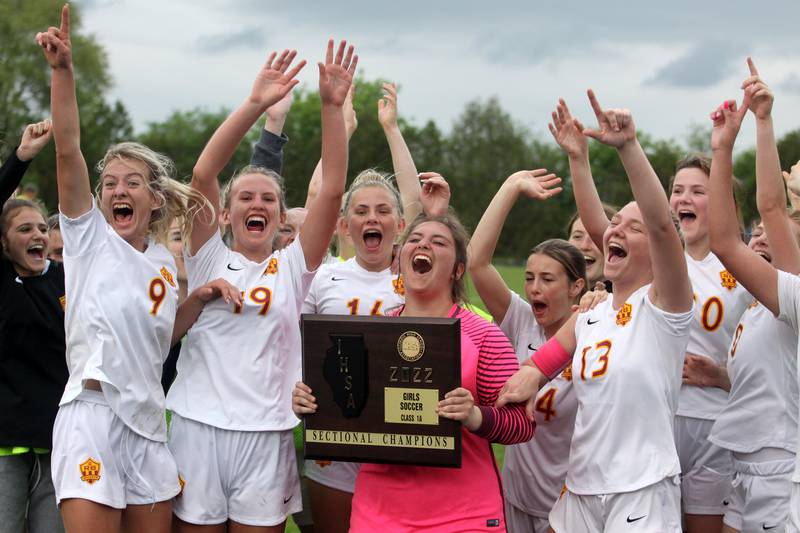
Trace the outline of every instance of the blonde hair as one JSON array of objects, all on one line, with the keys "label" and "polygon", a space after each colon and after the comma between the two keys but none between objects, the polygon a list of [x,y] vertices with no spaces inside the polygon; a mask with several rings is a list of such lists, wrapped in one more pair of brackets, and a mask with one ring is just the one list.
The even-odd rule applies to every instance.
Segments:
[{"label": "blonde hair", "polygon": [[354,180],[347,192],[343,200],[341,215],[346,217],[351,201],[353,194],[359,190],[368,187],[377,187],[382,188],[389,192],[395,204],[399,217],[403,218],[403,210],[402,203],[399,191],[391,181],[391,177],[380,172],[375,169],[368,169],[359,173]]},{"label": "blonde hair", "polygon": [[[146,183],[149,190],[156,198],[160,205],[151,212],[148,228],[148,232],[156,242],[163,244],[168,242],[169,231],[174,219],[183,218],[181,235],[184,240],[188,240],[194,219],[206,206],[212,214],[213,208],[205,196],[191,187],[174,179],[175,168],[173,163],[168,157],[153,150],[142,144],[134,142],[123,142],[111,146],[96,167],[100,175],[113,160],[127,160],[140,161],[146,165],[150,173]],[[95,192],[96,198],[100,203],[103,179],[98,182]]]}]

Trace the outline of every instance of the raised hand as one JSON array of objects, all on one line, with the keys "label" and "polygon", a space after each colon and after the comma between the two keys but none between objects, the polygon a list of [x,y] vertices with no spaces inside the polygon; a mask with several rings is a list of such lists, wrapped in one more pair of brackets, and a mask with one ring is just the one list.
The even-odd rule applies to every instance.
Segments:
[{"label": "raised hand", "polygon": [[519,193],[533,199],[545,200],[561,192],[564,188],[556,186],[563,180],[554,174],[549,172],[545,169],[519,171],[509,176],[508,180],[513,180]]},{"label": "raised hand", "polygon": [[636,133],[634,124],[631,113],[628,109],[603,109],[599,103],[593,91],[590,88],[587,92],[589,100],[598,122],[599,129],[584,128],[583,134],[596,140],[602,143],[619,149],[628,143],[636,140]]},{"label": "raised hand", "polygon": [[344,103],[343,108],[345,127],[348,139],[352,137],[353,133],[356,131],[358,124],[357,116],[353,105],[353,101],[355,93],[355,85],[351,85]]},{"label": "raised hand", "polygon": [[353,53],[354,49],[351,44],[348,48],[346,41],[340,41],[335,57],[333,51],[334,43],[332,39],[328,41],[325,63],[318,63],[320,77],[319,82],[319,92],[323,105],[331,105],[339,107],[343,105],[351,85],[358,61],[358,56]]},{"label": "raised hand", "polygon": [[786,185],[790,192],[796,195],[800,195],[800,160],[796,163],[790,168],[790,172],[782,171],[782,175],[786,184]]},{"label": "raised hand", "polygon": [[290,110],[293,102],[293,93],[291,89],[286,95],[277,102],[267,108],[265,112],[268,119],[272,121],[284,121]]},{"label": "raised hand", "polygon": [[741,87],[745,92],[744,101],[750,109],[758,119],[764,119],[769,118],[773,106],[774,96],[770,89],[761,79],[752,59],[748,56],[747,61],[750,72],[750,76],[743,82]]},{"label": "raised hand", "polygon": [[709,115],[713,122],[711,138],[711,145],[712,151],[721,150],[732,150],[742,122],[747,111],[747,105],[745,100],[741,108],[737,108],[737,104],[735,100],[727,100]]},{"label": "raised hand", "polygon": [[552,122],[548,124],[549,129],[554,138],[557,143],[566,154],[571,157],[578,157],[588,153],[588,141],[586,137],[583,133],[584,127],[577,118],[573,118],[564,100],[559,98],[559,103],[555,111],[552,112]]},{"label": "raised hand", "polygon": [[52,124],[49,119],[38,123],[27,125],[25,129],[19,146],[16,152],[17,157],[22,161],[30,161],[39,153],[50,140],[52,136]]},{"label": "raised hand", "polygon": [[446,214],[449,206],[450,192],[449,184],[441,175],[435,172],[424,172],[419,174],[419,178],[422,184],[420,194],[420,201],[422,205],[424,213],[430,216],[442,216]]},{"label": "raised hand", "polygon": [[37,33],[36,37],[36,41],[43,49],[47,62],[53,69],[62,68],[70,68],[72,64],[70,33],[70,18],[69,5],[65,4],[62,9],[61,15],[60,28],[50,26],[46,32]]},{"label": "raised hand", "polygon": [[391,83],[384,83],[383,86],[384,94],[378,102],[378,119],[382,127],[385,128],[393,127],[397,126],[397,93],[395,85]]},{"label": "raised hand", "polygon": [[266,110],[283,99],[299,81],[295,78],[299,72],[306,64],[306,60],[301,60],[297,65],[290,69],[289,68],[298,52],[286,49],[276,59],[277,53],[272,52],[257,76],[250,95],[250,101]]}]

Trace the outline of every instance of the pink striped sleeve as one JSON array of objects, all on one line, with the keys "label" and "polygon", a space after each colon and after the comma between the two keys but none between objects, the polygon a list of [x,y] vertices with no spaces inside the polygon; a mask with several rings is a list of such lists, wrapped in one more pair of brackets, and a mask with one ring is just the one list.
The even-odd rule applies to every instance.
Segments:
[{"label": "pink striped sleeve", "polygon": [[504,444],[515,444],[528,441],[534,436],[535,423],[528,419],[524,404],[510,404],[500,408],[494,407],[500,390],[509,378],[518,370],[519,366],[513,349],[509,341],[497,326],[488,322],[468,311],[464,310],[458,315],[461,320],[462,330],[472,341],[479,351],[476,381],[478,397],[476,402],[483,416],[483,421],[476,434],[492,442]]}]

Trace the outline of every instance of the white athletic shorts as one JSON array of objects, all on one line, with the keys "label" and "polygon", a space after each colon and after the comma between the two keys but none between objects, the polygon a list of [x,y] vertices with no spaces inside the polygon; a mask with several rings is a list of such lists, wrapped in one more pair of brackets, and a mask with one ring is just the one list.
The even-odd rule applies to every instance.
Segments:
[{"label": "white athletic shorts", "polygon": [[304,476],[309,479],[324,486],[352,494],[354,493],[356,477],[360,468],[360,463],[353,463],[347,462],[306,460],[304,466]]},{"label": "white athletic shorts", "polygon": [[119,419],[110,408],[101,391],[84,390],[73,401],[59,408],[53,430],[52,473],[57,503],[69,498],[85,499],[122,510],[128,505],[152,504],[172,499],[180,490],[178,474],[175,462],[166,444],[148,439],[134,432]]},{"label": "white athletic shorts", "polygon": [[800,483],[792,482],[789,513],[788,521],[785,529],[786,533],[800,533]]},{"label": "white athletic shorts", "polygon": [[550,526],[548,519],[532,515],[517,507],[511,504],[506,499],[505,504],[505,512],[506,528],[508,533],[548,533]]},{"label": "white athletic shorts", "polygon": [[724,517],[725,524],[739,531],[783,531],[783,527],[788,519],[791,487],[791,479],[794,468],[794,455],[786,451],[791,458],[782,459],[765,462],[747,462],[733,459],[734,472],[733,487],[727,500],[729,504]]},{"label": "white athletic shorts", "polygon": [[280,431],[235,431],[222,429],[185,418],[173,413],[170,429],[169,446],[175,458],[184,488],[173,504],[173,513],[184,522],[200,525],[220,524],[230,520],[249,526],[273,526],[282,523],[289,515],[302,509],[300,488],[292,430]]},{"label": "white athletic shorts", "polygon": [[724,515],[726,510],[723,503],[730,493],[733,473],[730,451],[713,444],[707,439],[715,421],[681,416],[676,416],[674,429],[675,441],[681,468],[681,489],[684,514],[697,515]]},{"label": "white athletic shorts", "polygon": [[550,525],[556,533],[616,533],[629,531],[633,533],[681,533],[680,497],[679,478],[676,476],[632,492],[600,495],[579,495],[567,491],[560,496],[549,516]]}]

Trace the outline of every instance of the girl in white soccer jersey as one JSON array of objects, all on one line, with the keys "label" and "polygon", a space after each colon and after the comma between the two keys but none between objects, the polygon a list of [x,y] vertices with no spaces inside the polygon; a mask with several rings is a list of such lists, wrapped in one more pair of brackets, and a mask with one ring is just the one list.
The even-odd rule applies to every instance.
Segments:
[{"label": "girl in white soccer jersey", "polygon": [[[797,362],[777,361],[778,353],[766,354],[771,346],[785,345],[791,336],[761,315],[762,330],[752,331],[756,339],[747,340],[749,322],[758,320],[762,305],[793,329],[795,344],[791,354],[781,349],[784,358],[795,357],[800,349],[796,339],[800,315],[800,280],[797,276],[800,264],[800,253],[793,243],[794,235],[792,224],[786,214],[786,200],[780,178],[780,166],[771,119],[772,93],[760,79],[752,61],[748,59],[751,75],[742,85],[745,94],[741,109],[732,101],[727,101],[710,115],[713,121],[710,207],[716,215],[710,220],[711,247],[726,266],[757,299],[761,304],[745,316],[731,346],[732,366],[748,346],[773,366],[755,382],[740,384],[752,391],[771,386],[777,390],[763,390],[764,398],[772,397],[776,405],[789,401],[786,396],[792,388],[786,381],[789,369]],[[770,412],[767,406],[757,403],[746,407],[746,413],[731,413],[740,432],[753,433],[750,439],[743,435],[732,435],[724,412],[712,437],[719,441],[725,438],[732,444],[749,447],[741,451],[756,450],[752,455],[737,454],[737,486],[731,497],[731,502],[743,516],[725,514],[726,530],[800,532],[800,464],[796,458],[790,487],[780,484],[791,457],[786,448],[791,439],[785,432],[792,423],[786,417],[797,417],[797,408],[784,403],[777,412]],[[771,243],[772,265],[738,239],[732,189],[732,151],[740,126],[749,107],[754,112],[757,126],[757,201],[763,224]],[[788,509],[780,503],[791,493]],[[759,342],[764,334],[771,334],[771,339]],[[753,449],[753,439],[763,438]]]},{"label": "girl in white soccer jersey", "polygon": [[[529,409],[546,376],[554,377],[571,361],[574,389],[578,404],[565,490],[548,517],[555,532],[620,532],[636,523],[636,531],[680,533],[679,463],[671,433],[677,401],[683,357],[693,313],[692,294],[679,234],[673,223],[666,196],[636,137],[632,119],[628,110],[603,110],[590,90],[589,97],[601,129],[589,130],[572,118],[562,100],[552,126],[554,132],[569,127],[572,135],[585,134],[617,149],[629,178],[636,203],[627,204],[612,219],[604,234],[605,275],[614,285],[613,296],[587,313],[576,314],[532,356],[533,365],[525,366],[507,382],[498,402],[530,400]],[[588,204],[575,190],[581,219],[603,216],[600,201]]]},{"label": "girl in white soccer jersey", "polygon": [[[223,243],[213,212],[214,223],[194,225],[186,265],[190,288],[220,275],[243,291],[243,305],[215,302],[206,307],[187,336],[167,403],[173,414],[170,443],[185,488],[173,507],[180,531],[238,531],[243,530],[282,531],[287,514],[300,510],[301,504],[292,430],[298,422],[291,409],[291,388],[301,375],[299,314],[315,272],[325,255],[341,203],[347,168],[347,144],[342,109],[358,59],[343,40],[335,54],[332,40],[328,43],[325,64],[319,63],[322,110],[322,183],[297,239],[281,251],[272,252],[273,239],[286,210],[279,175],[251,166],[241,171],[226,185],[219,220],[231,229],[232,250]],[[285,51],[276,59],[274,53],[259,73],[249,97],[217,130],[194,167],[192,185],[218,207],[220,194],[217,178],[246,133],[268,106],[279,100],[297,83],[294,77],[305,62],[288,70],[296,52]]]},{"label": "girl in white soccer jersey", "polygon": [[[351,315],[382,315],[404,303],[403,279],[391,272],[394,241],[404,226],[399,192],[387,179],[376,171],[368,170],[356,177],[344,200],[343,221],[345,229],[352,239],[355,249],[355,257],[343,262],[335,262],[321,268],[314,280],[303,307],[303,313]],[[304,474],[310,480],[309,487],[315,524],[325,525],[326,531],[348,531],[351,501],[359,466],[358,463],[306,461]],[[424,174],[426,178],[421,197],[427,212],[444,213],[447,209],[449,190],[446,182],[440,175]]]},{"label": "girl in white soccer jersey", "polygon": [[[100,177],[95,198],[91,195],[89,174],[80,149],[79,122],[69,36],[69,7],[64,5],[60,26],[36,35],[52,71],[52,108],[57,157],[57,179],[65,264],[67,359],[70,374],[54,427],[52,466],[54,485],[67,531],[117,532],[122,524],[131,531],[167,532],[171,523],[171,499],[179,492],[178,473],[167,444],[164,396],[160,384],[161,368],[173,337],[182,335],[186,323],[176,322],[177,288],[175,262],[164,244],[173,218],[184,215],[189,223],[194,217],[186,202],[202,203],[204,199],[189,188],[169,178],[170,160],[137,143],[124,143],[112,146],[98,166]],[[203,305],[198,296],[203,289],[190,295],[186,305],[195,315]],[[226,298],[236,294],[232,287],[227,287]]]},{"label": "girl in white soccer jersey", "polygon": [[[708,235],[708,178],[711,161],[704,155],[691,155],[678,162],[671,189],[670,204],[673,213],[679,220],[686,243],[686,260],[696,302],[696,311],[686,355],[688,365],[702,357],[715,365],[725,365],[729,346],[739,320],[752,298],[710,250]],[[733,474],[730,452],[707,439],[711,428],[727,401],[727,392],[721,388],[682,384],[675,426],[675,440],[681,462],[682,477],[681,481],[682,503],[688,533],[700,533],[719,530]]]},{"label": "girl in white soccer jersey", "polygon": [[[469,271],[476,290],[497,324],[511,341],[519,361],[524,362],[571,317],[573,306],[586,289],[586,264],[581,251],[564,240],[553,239],[540,243],[530,252],[525,269],[525,300],[510,289],[491,262],[502,227],[517,198],[522,194],[535,199],[546,199],[562,189],[553,187],[560,181],[544,170],[516,172],[507,178],[488,207],[475,230],[469,246]],[[549,526],[547,517],[562,488],[566,474],[569,450],[577,405],[572,389],[572,372],[568,369],[543,388],[537,396],[534,412],[537,428],[536,437],[529,442],[507,447],[505,453],[503,480],[507,529],[511,532],[547,533]]]}]

